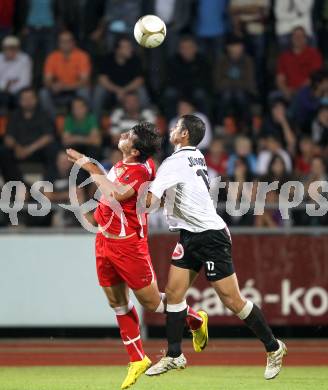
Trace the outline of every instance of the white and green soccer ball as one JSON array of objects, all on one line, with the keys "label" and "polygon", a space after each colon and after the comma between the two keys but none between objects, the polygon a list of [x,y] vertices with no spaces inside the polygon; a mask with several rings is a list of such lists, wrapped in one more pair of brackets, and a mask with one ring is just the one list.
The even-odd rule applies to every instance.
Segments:
[{"label": "white and green soccer ball", "polygon": [[134,36],[138,44],[146,48],[155,48],[161,45],[165,38],[166,34],[166,26],[164,22],[157,16],[153,15],[145,15],[138,20],[135,25],[134,30]]}]

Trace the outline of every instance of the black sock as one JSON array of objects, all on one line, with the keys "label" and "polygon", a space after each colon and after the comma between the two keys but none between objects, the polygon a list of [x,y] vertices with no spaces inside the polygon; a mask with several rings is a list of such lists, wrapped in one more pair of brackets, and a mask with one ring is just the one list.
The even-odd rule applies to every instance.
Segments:
[{"label": "black sock", "polygon": [[263,343],[265,347],[267,352],[275,351],[279,349],[279,345],[264,317],[262,312],[259,307],[254,304],[253,303],[253,307],[249,315],[243,320],[246,324],[253,332]]},{"label": "black sock", "polygon": [[168,347],[167,356],[172,357],[176,357],[180,356],[182,352],[181,349],[181,345],[183,337],[186,316],[187,314],[187,308],[182,311],[178,312],[167,312],[166,325],[167,338],[168,342]]}]

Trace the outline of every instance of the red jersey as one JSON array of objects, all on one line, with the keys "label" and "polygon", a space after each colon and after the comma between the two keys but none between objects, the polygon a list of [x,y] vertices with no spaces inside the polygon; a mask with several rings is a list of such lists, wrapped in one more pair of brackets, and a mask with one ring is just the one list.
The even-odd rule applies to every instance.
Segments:
[{"label": "red jersey", "polygon": [[137,214],[136,206],[138,197],[138,190],[143,183],[154,180],[155,174],[155,165],[152,159],[148,159],[145,163],[125,163],[122,161],[118,162],[110,171],[107,176],[110,181],[115,183],[119,183],[132,186],[135,190],[135,194],[125,201],[119,202],[113,198],[109,200],[102,196],[94,215],[96,222],[110,234],[116,235],[122,237],[127,236],[135,232],[141,237],[146,237],[147,233],[147,220],[145,215]]},{"label": "red jersey", "polygon": [[309,79],[311,74],[315,71],[319,69],[323,66],[323,62],[322,57],[320,53],[316,48],[311,47],[307,47],[300,53],[294,53],[293,51],[289,50],[281,54],[278,60],[278,64],[277,73],[285,75],[288,87],[295,88],[300,88]]}]

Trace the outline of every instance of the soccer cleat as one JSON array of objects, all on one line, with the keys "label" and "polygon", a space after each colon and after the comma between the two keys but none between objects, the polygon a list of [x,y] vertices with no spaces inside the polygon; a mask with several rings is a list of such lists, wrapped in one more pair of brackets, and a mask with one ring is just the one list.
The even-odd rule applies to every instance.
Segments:
[{"label": "soccer cleat", "polygon": [[278,340],[279,348],[277,351],[275,351],[267,353],[267,364],[264,375],[264,378],[268,380],[270,379],[274,379],[279,373],[282,367],[283,357],[287,355],[287,350],[286,346],[282,341]]},{"label": "soccer cleat", "polygon": [[145,374],[148,376],[151,376],[160,375],[167,372],[168,371],[174,369],[185,369],[187,361],[184,355],[182,353],[180,356],[175,358],[167,356],[164,357],[160,359],[160,361],[148,369]]},{"label": "soccer cleat", "polygon": [[121,386],[121,390],[126,389],[133,385],[142,374],[151,366],[151,362],[149,358],[146,356],[140,361],[130,362],[128,366],[128,373],[124,381]]},{"label": "soccer cleat", "polygon": [[201,326],[199,329],[191,331],[193,336],[193,347],[195,351],[196,352],[200,352],[204,350],[208,343],[208,316],[206,312],[202,311],[198,311],[197,314],[201,317],[203,321]]}]

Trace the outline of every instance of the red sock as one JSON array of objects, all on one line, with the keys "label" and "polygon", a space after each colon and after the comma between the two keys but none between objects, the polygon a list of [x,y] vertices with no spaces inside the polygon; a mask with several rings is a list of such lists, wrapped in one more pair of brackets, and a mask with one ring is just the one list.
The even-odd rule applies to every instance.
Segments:
[{"label": "red sock", "polygon": [[120,330],[121,337],[124,344],[128,353],[131,362],[143,360],[145,354],[143,349],[142,342],[140,337],[139,320],[137,312],[133,305],[130,311],[126,312],[130,306],[127,306],[123,308],[115,308],[117,320]]},{"label": "red sock", "polygon": [[188,325],[191,330],[196,330],[200,328],[203,322],[202,318],[201,318],[197,312],[193,310],[189,305],[187,309],[187,314],[186,321]]}]

